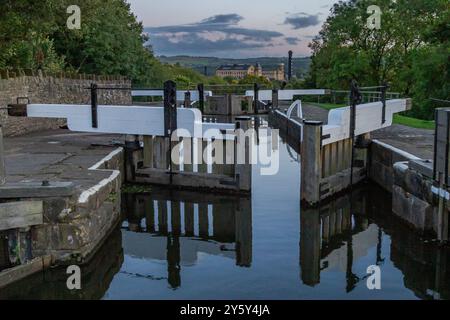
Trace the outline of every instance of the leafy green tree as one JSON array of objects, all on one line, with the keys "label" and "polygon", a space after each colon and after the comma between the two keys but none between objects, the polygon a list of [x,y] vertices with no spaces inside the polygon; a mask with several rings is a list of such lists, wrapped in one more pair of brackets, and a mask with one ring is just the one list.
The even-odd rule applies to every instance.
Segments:
[{"label": "leafy green tree", "polygon": [[[41,69],[48,71],[68,70],[77,72],[104,75],[123,75],[132,79],[135,86],[156,86],[161,87],[164,81],[180,76],[188,78],[190,82],[206,82],[205,77],[192,70],[178,66],[164,65],[154,57],[151,46],[146,45],[148,38],[143,32],[143,27],[132,12],[129,4],[124,0],[1,0],[0,5],[0,68],[14,69],[18,68]],[[81,29],[69,30],[66,23],[69,16],[66,11],[69,6],[76,4],[81,8]]]},{"label": "leafy green tree", "polygon": [[[307,86],[337,89],[348,89],[351,79],[357,79],[362,86],[372,86],[387,81],[391,84],[391,91],[400,91],[403,95],[415,98],[413,114],[426,118],[430,113],[430,104],[425,102],[424,96],[433,92],[440,97],[448,88],[448,43],[437,43],[435,38],[448,39],[449,21],[448,14],[450,9],[448,0],[363,0],[351,0],[336,2],[318,37],[311,42],[310,47],[313,53],[310,73],[306,80]],[[367,28],[367,8],[371,5],[378,5],[382,10],[381,30]]]},{"label": "leafy green tree", "polygon": [[258,84],[262,87],[266,88],[270,88],[273,86],[272,85],[271,81],[266,78],[267,77],[251,75],[247,75],[247,76],[240,80],[239,79],[239,84],[243,85],[248,84],[253,84],[257,83]]}]

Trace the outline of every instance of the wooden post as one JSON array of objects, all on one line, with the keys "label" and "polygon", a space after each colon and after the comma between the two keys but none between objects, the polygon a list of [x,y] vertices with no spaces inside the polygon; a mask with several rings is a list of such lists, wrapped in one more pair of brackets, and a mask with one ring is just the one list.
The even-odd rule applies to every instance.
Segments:
[{"label": "wooden post", "polygon": [[199,235],[200,237],[205,239],[209,238],[209,226],[208,209],[208,205],[205,203],[199,203],[198,207],[199,219]]},{"label": "wooden post", "polygon": [[[225,144],[222,142],[225,140],[221,140],[213,139],[212,143],[211,141],[211,147],[213,151],[214,149],[214,155],[210,155],[215,159],[220,159],[218,160],[222,162],[222,164],[214,163],[212,165],[212,173],[217,174],[223,174],[224,170],[224,163],[223,162],[225,158],[224,156],[225,152],[224,148]],[[222,149],[222,154],[218,154],[218,150],[219,150]]]},{"label": "wooden post", "polygon": [[4,158],[4,151],[3,136],[3,132],[1,124],[0,127],[0,185],[1,185],[5,184],[6,180],[6,174]]},{"label": "wooden post", "polygon": [[274,109],[278,109],[279,107],[279,96],[278,89],[273,89],[272,92],[272,108]]},{"label": "wooden post", "polygon": [[171,204],[171,216],[172,234],[178,237],[181,233],[181,219],[180,202],[176,201],[172,201]]},{"label": "wooden post", "polygon": [[208,145],[208,141],[206,140],[201,139],[197,139],[197,172],[200,173],[207,173],[208,171],[208,165],[205,160],[203,156],[204,156],[204,152],[207,151]]},{"label": "wooden post", "polygon": [[158,203],[158,230],[160,234],[165,235],[168,233],[168,213],[167,202],[163,200],[159,200]]},{"label": "wooden post", "polygon": [[194,235],[194,204],[185,202],[184,208],[185,222],[185,236],[188,237],[193,237]]},{"label": "wooden post", "polygon": [[191,94],[188,90],[186,93],[185,91],[184,107],[185,108],[190,108],[191,106]]},{"label": "wooden post", "polygon": [[318,121],[305,121],[303,129],[304,136],[303,138],[302,145],[301,178],[301,200],[311,205],[317,204],[320,200],[320,188],[322,165],[321,153],[322,145],[322,122]]},{"label": "wooden post", "polygon": [[205,98],[204,95],[204,86],[203,84],[199,84],[197,88],[199,92],[199,108],[203,115],[204,111]]},{"label": "wooden post", "polygon": [[155,233],[155,223],[154,219],[155,215],[154,208],[154,204],[153,199],[147,196],[144,200],[145,206],[146,227],[148,233]]},{"label": "wooden post", "polygon": [[154,152],[153,145],[153,137],[151,136],[143,136],[143,142],[144,146],[143,153],[143,166],[147,168],[153,168],[153,150]]},{"label": "wooden post", "polygon": [[300,219],[301,223],[300,246],[300,254],[301,278],[304,284],[310,286],[314,286],[321,282],[320,281],[321,237],[320,209],[310,209],[308,210],[302,210]]},{"label": "wooden post", "polygon": [[153,160],[154,158],[154,168],[159,169],[168,169],[169,163],[168,165],[168,161],[170,158],[170,141],[169,143],[170,138],[162,137],[156,136],[158,137],[154,137],[153,145],[154,147]]},{"label": "wooden post", "polygon": [[230,140],[223,140],[223,163],[224,161],[223,170],[223,174],[229,176],[234,176],[235,169],[234,156],[234,151],[235,153],[234,146],[234,141]]},{"label": "wooden post", "polygon": [[258,84],[256,82],[254,85],[254,113],[257,114],[258,114],[259,102],[259,89],[260,89]]},{"label": "wooden post", "polygon": [[356,138],[355,149],[354,163],[352,164],[356,167],[366,167],[368,162],[368,149],[371,141],[370,134],[371,133],[365,133],[367,134],[360,135]]},{"label": "wooden post", "polygon": [[[438,108],[435,112],[436,127],[435,132],[434,163],[433,174],[434,182],[434,186],[438,188],[439,192],[448,192],[448,187],[450,183],[449,173],[450,163],[450,110]],[[438,207],[437,235],[439,241],[443,241],[448,240],[448,231],[449,227],[448,222],[448,218],[449,212],[446,206],[447,201],[441,196],[439,196]]]},{"label": "wooden post", "polygon": [[135,135],[126,135],[125,140],[125,181],[132,182],[134,181],[135,177],[137,161],[137,155],[136,151],[140,149],[139,136]]},{"label": "wooden post", "polygon": [[193,156],[193,141],[195,141],[191,138],[183,138],[183,166],[184,164],[183,171],[186,172],[193,172],[193,165],[194,161]]},{"label": "wooden post", "polygon": [[330,239],[330,224],[329,226],[330,221],[329,216],[327,211],[327,214],[321,219],[322,221],[322,238],[324,242],[328,243]]},{"label": "wooden post", "polygon": [[236,240],[236,265],[243,267],[250,267],[252,262],[252,211],[251,200],[246,198],[240,198],[236,204],[236,219],[235,224],[236,230],[235,234]]},{"label": "wooden post", "polygon": [[[252,167],[251,160],[251,145],[252,141],[249,141],[249,139],[245,139],[244,141],[239,141],[235,142],[236,150],[234,155],[235,159],[235,178],[239,186],[239,190],[246,191],[251,191],[252,183],[252,178],[251,173]],[[251,128],[251,123],[252,119],[249,117],[236,117],[236,130],[242,129],[244,133]],[[239,158],[244,159],[245,164],[239,164],[238,161]],[[245,155],[238,155],[238,152],[243,149],[244,151]],[[243,148],[237,144],[244,144]]]}]

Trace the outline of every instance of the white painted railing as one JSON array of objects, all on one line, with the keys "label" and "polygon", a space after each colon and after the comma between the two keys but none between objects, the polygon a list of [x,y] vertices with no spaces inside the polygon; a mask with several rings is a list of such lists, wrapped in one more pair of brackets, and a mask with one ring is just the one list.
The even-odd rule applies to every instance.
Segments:
[{"label": "white painted railing", "polygon": [[[278,100],[292,100],[295,96],[318,95],[325,95],[330,94],[330,91],[325,89],[299,89],[295,90],[278,90]],[[273,90],[260,90],[258,95],[260,100],[267,101],[272,101],[272,96]],[[245,94],[248,97],[254,97],[254,90],[247,90]]]},{"label": "white painted railing", "polygon": [[[132,90],[131,93],[132,97],[159,97],[164,98],[164,91],[162,90]],[[190,92],[191,96],[191,101],[198,101],[200,97],[199,91],[194,90],[192,91],[184,90],[180,90],[178,91],[177,92],[177,101],[184,101],[185,99],[185,93]],[[212,91],[204,91],[204,95],[205,97],[212,96]]]},{"label": "white painted railing", "polygon": [[[411,108],[411,99],[396,99],[386,101],[385,123],[382,123],[382,112],[383,106],[382,102],[376,102],[358,105],[356,108],[355,135],[357,136],[391,126],[393,122],[393,118],[394,114],[408,110]],[[330,111],[328,117],[328,124],[323,126],[323,136],[330,136],[322,141],[324,145],[350,138],[350,106],[336,109]]]},{"label": "white painted railing", "polygon": [[[66,118],[68,127],[71,131],[101,133],[109,133],[139,135],[156,136],[164,136],[164,108],[160,107],[99,105],[97,109],[98,127],[93,129],[91,120],[92,112],[90,105],[50,104],[29,104],[27,107],[27,116],[41,118]],[[199,138],[203,137],[206,131],[214,129],[218,132],[222,130],[235,130],[235,124],[221,123],[203,123],[201,111],[194,108],[177,108],[177,125],[180,130],[180,137],[188,137]]]}]

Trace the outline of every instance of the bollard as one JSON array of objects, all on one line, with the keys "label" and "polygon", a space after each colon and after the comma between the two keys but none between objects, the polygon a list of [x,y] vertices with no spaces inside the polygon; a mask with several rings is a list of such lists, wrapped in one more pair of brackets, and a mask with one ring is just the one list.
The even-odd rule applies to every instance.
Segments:
[{"label": "bollard", "polygon": [[301,147],[301,153],[302,157],[301,164],[301,200],[310,205],[317,204],[320,200],[320,188],[322,165],[321,149],[322,147],[322,127],[323,123],[319,121],[305,121],[303,128],[303,139]]},{"label": "bollard", "polygon": [[[235,178],[237,182],[239,190],[244,191],[251,191],[252,186],[251,167],[251,144],[254,141],[249,141],[249,139],[246,139],[244,134],[244,141],[239,141],[239,137],[235,143],[235,155],[234,153],[235,161]],[[251,127],[252,119],[249,117],[236,117],[236,130],[242,129],[246,133]],[[239,158],[244,159],[243,164],[238,163]],[[243,150],[244,154],[238,154],[239,150]],[[244,146],[240,146],[243,142]]]}]

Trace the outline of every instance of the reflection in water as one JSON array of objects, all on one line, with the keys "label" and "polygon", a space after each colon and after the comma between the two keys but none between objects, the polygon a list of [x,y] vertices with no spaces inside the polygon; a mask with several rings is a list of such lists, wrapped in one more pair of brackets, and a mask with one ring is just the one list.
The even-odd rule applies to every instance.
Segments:
[{"label": "reflection in water", "polygon": [[313,287],[321,283],[320,276],[322,272],[337,270],[346,274],[346,293],[351,292],[361,282],[367,279],[367,274],[356,274],[353,270],[354,262],[363,257],[367,256],[370,250],[375,249],[376,253],[373,265],[382,266],[386,260],[382,251],[383,232],[391,237],[390,258],[396,267],[400,269],[404,276],[405,286],[413,291],[417,297],[425,299],[439,298],[444,299],[449,299],[450,275],[447,269],[447,265],[450,257],[448,248],[440,248],[431,244],[427,244],[404,226],[391,214],[390,205],[391,201],[390,196],[375,187],[370,187],[354,191],[351,195],[346,195],[313,209],[302,209],[301,215],[300,263],[301,267],[301,279],[304,284]]},{"label": "reflection in water", "polygon": [[122,238],[120,227],[117,226],[89,263],[85,265],[81,266],[81,274],[82,290],[77,290],[71,291],[67,289],[66,282],[68,276],[66,272],[66,267],[53,268],[40,273],[35,274],[5,288],[0,289],[0,299],[35,299],[39,300],[48,299],[100,299],[105,295],[113,278],[120,269],[123,261]]},{"label": "reflection in water", "polygon": [[[254,166],[252,199],[154,188],[149,195],[125,195],[122,202],[124,222],[121,229],[115,230],[91,262],[82,268],[82,291],[67,291],[65,268],[51,269],[0,290],[0,298],[22,298],[51,299],[62,298],[99,299],[340,299],[344,298],[371,299],[410,299],[416,297],[424,299],[450,299],[449,249],[426,243],[407,228],[391,213],[391,197],[378,188],[368,186],[326,203],[315,209],[300,209],[299,188],[300,169],[295,157],[291,158],[283,139],[278,146],[280,158],[280,172],[274,176],[260,176],[258,166]],[[379,265],[382,272],[382,290],[378,292],[369,291],[366,287],[368,265]],[[0,237],[0,267],[7,263],[2,254],[2,242]]]},{"label": "reflection in water", "polygon": [[167,279],[171,288],[176,289],[182,286],[181,271],[182,266],[195,266],[199,253],[204,253],[221,256],[235,260],[238,267],[250,267],[252,259],[252,212],[250,199],[233,196],[208,195],[185,191],[178,191],[174,192],[167,189],[154,188],[151,194],[125,194],[123,200],[123,211],[126,219],[123,232],[125,252],[132,257],[163,261],[167,261]]}]

